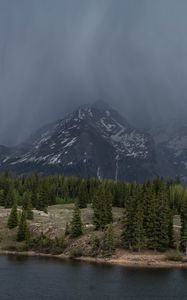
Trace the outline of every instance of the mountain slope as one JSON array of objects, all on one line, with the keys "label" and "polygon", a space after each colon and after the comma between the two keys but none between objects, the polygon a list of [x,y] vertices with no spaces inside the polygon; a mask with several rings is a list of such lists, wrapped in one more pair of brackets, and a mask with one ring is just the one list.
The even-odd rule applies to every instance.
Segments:
[{"label": "mountain slope", "polygon": [[20,173],[26,173],[34,171],[38,171],[44,174],[55,173],[63,173],[67,175],[96,176],[99,178],[110,178],[118,180],[124,179],[132,181],[134,180],[143,181],[156,175],[156,159],[154,142],[149,134],[131,127],[123,117],[103,102],[97,102],[91,105],[83,105],[63,119],[48,125],[41,129],[26,142],[27,146],[19,146],[16,150],[14,155],[10,155],[4,162],[1,159],[1,169],[10,169]]},{"label": "mountain slope", "polygon": [[158,160],[159,165],[158,166],[159,174],[163,176],[169,176],[174,179],[177,175],[184,183],[187,183],[187,124],[184,122],[177,122],[175,121],[166,126],[162,126],[151,132],[153,136],[155,141]]}]

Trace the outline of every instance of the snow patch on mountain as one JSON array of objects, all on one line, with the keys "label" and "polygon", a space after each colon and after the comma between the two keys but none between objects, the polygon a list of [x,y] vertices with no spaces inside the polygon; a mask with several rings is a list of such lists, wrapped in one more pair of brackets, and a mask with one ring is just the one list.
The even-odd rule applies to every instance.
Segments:
[{"label": "snow patch on mountain", "polygon": [[77,138],[78,137],[73,137],[64,147],[64,148],[69,147],[70,147],[76,142]]},{"label": "snow patch on mountain", "polygon": [[51,157],[49,161],[49,164],[57,164],[61,163],[61,158],[60,160],[61,154],[62,153],[58,154],[57,154]]},{"label": "snow patch on mountain", "polygon": [[40,170],[52,170],[66,174],[86,176],[95,176],[100,180],[103,178],[112,178],[117,181],[123,178],[128,178],[128,172],[131,172],[130,179],[136,179],[137,175],[137,169],[146,164],[144,176],[148,176],[151,171],[148,167],[153,158],[154,152],[152,148],[153,142],[149,135],[130,126],[127,121],[114,110],[102,103],[83,105],[63,119],[56,122],[41,129],[27,142],[28,146],[22,151],[18,150],[16,155],[12,157],[4,156],[1,161],[7,168],[14,165],[14,170],[20,169],[25,170],[29,169]]}]

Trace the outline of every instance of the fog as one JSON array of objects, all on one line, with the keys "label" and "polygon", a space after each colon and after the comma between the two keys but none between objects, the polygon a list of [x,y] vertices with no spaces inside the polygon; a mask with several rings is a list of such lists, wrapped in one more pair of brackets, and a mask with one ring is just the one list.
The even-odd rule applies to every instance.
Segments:
[{"label": "fog", "polygon": [[187,111],[186,91],[187,87],[187,20],[186,16],[187,8],[187,1],[182,0],[58,0],[0,0],[0,144],[13,145],[21,142],[32,132],[39,127],[64,116],[79,105],[102,99],[118,110],[134,125],[140,127],[149,127],[156,126],[164,122],[169,122],[175,118],[184,118]]}]

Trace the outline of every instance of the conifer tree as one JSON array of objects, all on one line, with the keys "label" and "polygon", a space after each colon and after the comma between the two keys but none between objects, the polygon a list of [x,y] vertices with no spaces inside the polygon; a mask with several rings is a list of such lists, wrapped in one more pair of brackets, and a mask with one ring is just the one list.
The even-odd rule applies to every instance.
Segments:
[{"label": "conifer tree", "polygon": [[48,201],[47,197],[48,199],[47,194],[45,188],[42,186],[39,191],[37,195],[36,209],[39,210],[46,212],[47,212]]},{"label": "conifer tree", "polygon": [[111,223],[113,218],[112,215],[112,197],[110,191],[106,189],[106,187],[102,184],[101,183],[95,194],[93,199],[94,219],[95,220],[93,220],[97,230],[100,229],[104,229],[106,225]]},{"label": "conifer tree", "polygon": [[0,189],[0,206],[4,206],[5,204],[4,190],[2,189]]},{"label": "conifer tree", "polygon": [[139,251],[146,247],[146,240],[144,226],[144,213],[143,208],[140,202],[140,200],[138,200],[136,206],[135,212],[134,213],[133,224],[132,229],[133,227],[132,240],[132,248],[133,250],[137,250]]},{"label": "conifer tree", "polygon": [[17,204],[15,201],[14,204],[11,210],[8,220],[8,228],[11,229],[17,227],[18,223],[18,217],[17,208]]},{"label": "conifer tree", "polygon": [[104,233],[103,250],[103,254],[109,256],[110,256],[114,253],[115,247],[114,235],[113,228],[112,224],[110,224],[106,226]]},{"label": "conifer tree", "polygon": [[157,249],[163,251],[167,250],[168,249],[170,240],[169,235],[170,217],[170,212],[169,205],[167,197],[167,193],[163,193],[165,192],[162,190],[158,193],[158,197],[157,200],[159,204],[158,216],[159,228],[158,241],[158,245]]},{"label": "conifer tree", "polygon": [[32,206],[31,199],[29,199],[27,205],[26,214],[26,218],[29,220],[33,220],[34,216],[33,212],[32,208],[33,210]]},{"label": "conifer tree", "polygon": [[75,205],[75,208],[74,208],[72,220],[70,224],[71,232],[72,237],[77,237],[81,235],[82,235],[82,228],[81,213],[79,208],[78,205]]},{"label": "conifer tree", "polygon": [[87,207],[88,197],[88,193],[86,183],[87,182],[82,180],[79,187],[78,196],[78,204],[79,208],[85,208]]},{"label": "conifer tree", "polygon": [[33,189],[31,193],[31,200],[32,206],[36,208],[37,207],[38,193],[37,189]]},{"label": "conifer tree", "polygon": [[11,185],[8,191],[5,201],[5,208],[9,208],[12,207],[15,201],[18,203],[19,198],[18,193],[13,187],[12,185]]},{"label": "conifer tree", "polygon": [[63,189],[62,194],[63,198],[67,201],[69,197],[69,191],[67,178],[66,177],[63,183]]},{"label": "conifer tree", "polygon": [[24,192],[22,199],[22,207],[24,211],[25,209],[26,214],[26,218],[29,220],[33,220],[32,202],[31,201],[31,193],[29,192]]},{"label": "conifer tree", "polygon": [[102,201],[101,198],[101,186],[95,193],[93,199],[93,206],[94,214],[93,221],[97,231],[99,229],[102,227],[102,217],[103,213],[102,208],[103,208],[100,202]]},{"label": "conifer tree", "polygon": [[127,209],[125,208],[123,213],[123,217],[122,222],[123,228],[121,238],[122,236],[122,241],[123,247],[127,249],[131,249],[132,245],[132,234],[130,222],[130,217]]},{"label": "conifer tree", "polygon": [[170,209],[169,218],[168,232],[169,244],[170,245],[168,245],[170,249],[173,248],[174,248],[175,241],[174,234],[173,218],[173,213]]},{"label": "conifer tree", "polygon": [[26,219],[26,214],[24,210],[23,209],[21,216],[18,227],[17,236],[17,241],[21,242],[22,241],[26,241],[24,240],[28,241],[29,239],[30,234],[28,226]]},{"label": "conifer tree", "polygon": [[27,210],[28,203],[31,199],[31,193],[27,191],[26,190],[23,194],[22,199],[22,208],[25,210]]},{"label": "conifer tree", "polygon": [[107,187],[108,186],[105,186],[104,191],[104,201],[105,199],[104,204],[104,221],[105,225],[112,223],[113,219],[112,212],[112,195],[110,191]]},{"label": "conifer tree", "polygon": [[144,202],[145,216],[144,227],[146,232],[147,248],[150,249],[157,250],[159,246],[159,237],[160,227],[159,220],[159,216],[158,212],[159,212],[158,202],[155,194],[153,192],[152,194],[150,190],[147,190],[145,194],[144,192]]},{"label": "conifer tree", "polygon": [[187,202],[186,200],[183,204],[181,211],[181,233],[180,246],[181,250],[185,252],[187,256]]}]

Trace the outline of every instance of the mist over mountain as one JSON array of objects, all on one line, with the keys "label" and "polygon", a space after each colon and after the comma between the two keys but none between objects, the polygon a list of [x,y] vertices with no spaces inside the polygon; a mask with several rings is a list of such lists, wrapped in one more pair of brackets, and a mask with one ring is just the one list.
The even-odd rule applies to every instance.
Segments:
[{"label": "mist over mountain", "polygon": [[19,174],[28,174],[36,171],[45,175],[47,174],[62,173],[66,175],[81,176],[85,177],[90,176],[96,177],[99,179],[110,178],[116,180],[127,180],[131,181],[136,180],[141,182],[156,176],[156,156],[153,139],[148,133],[134,128],[118,112],[102,101],[98,101],[94,103],[82,105],[62,119],[43,127],[25,141],[25,143],[13,148],[2,147],[0,150],[0,170],[12,170]]},{"label": "mist over mountain", "polygon": [[109,178],[117,181],[121,180],[143,182],[159,176],[166,178],[174,178],[178,177],[185,183],[187,183],[187,126],[179,123],[168,126],[163,126],[149,132],[146,130],[138,129],[133,126],[120,114],[113,108],[103,101],[98,101],[92,104],[85,104],[79,107],[64,118],[50,124],[46,124],[25,140],[25,142],[15,147],[10,147],[0,146],[0,171],[11,170],[18,174],[28,174],[37,172],[43,175],[52,174],[63,174],[67,176],[95,177],[99,179]]},{"label": "mist over mountain", "polygon": [[15,145],[25,140],[30,134],[43,125],[64,117],[78,106],[84,103],[92,103],[98,99],[102,99],[110,104],[116,109],[135,126],[141,128],[156,127],[161,124],[170,122],[173,118],[181,119],[187,112],[186,90],[187,70],[187,62],[186,57],[187,49],[186,30],[187,22],[186,18],[187,2],[172,0],[144,1],[132,0],[98,0],[94,1],[78,0],[34,0],[30,1],[10,0],[1,0],[0,5],[0,143],[6,145]]}]

